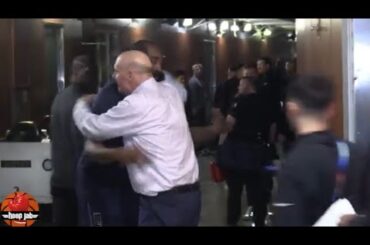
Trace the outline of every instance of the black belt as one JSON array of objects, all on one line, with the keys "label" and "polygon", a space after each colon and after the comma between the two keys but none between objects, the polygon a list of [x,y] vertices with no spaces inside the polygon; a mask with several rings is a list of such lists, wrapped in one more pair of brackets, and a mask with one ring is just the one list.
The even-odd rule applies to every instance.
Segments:
[{"label": "black belt", "polygon": [[200,185],[199,182],[196,182],[192,184],[188,184],[174,187],[168,190],[161,192],[160,192],[157,194],[171,193],[169,192],[182,193],[194,191],[198,191],[200,189]]}]

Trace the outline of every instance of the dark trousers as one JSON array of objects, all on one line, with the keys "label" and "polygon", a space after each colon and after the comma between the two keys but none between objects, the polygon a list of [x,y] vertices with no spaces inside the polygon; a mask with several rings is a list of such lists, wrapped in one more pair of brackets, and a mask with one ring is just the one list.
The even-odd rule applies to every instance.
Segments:
[{"label": "dark trousers", "polygon": [[77,188],[79,208],[79,222],[80,226],[138,226],[139,204],[139,195],[133,191],[132,187],[129,180],[126,169],[122,169],[118,167],[108,166],[93,166],[87,170],[82,164],[79,164],[77,168]]},{"label": "dark trousers", "polygon": [[114,188],[100,188],[92,193],[87,204],[88,211],[89,215],[90,226],[137,226],[138,224],[139,199],[137,194],[127,188],[125,189],[121,187]]},{"label": "dark trousers", "polygon": [[232,226],[237,225],[241,216],[241,199],[242,191],[245,184],[246,187],[248,204],[253,207],[253,220],[256,226],[264,226],[265,222],[265,218],[267,214],[267,206],[269,201],[271,189],[270,184],[269,178],[273,178],[260,171],[254,171],[225,171],[226,182],[228,186],[227,211],[227,224]]},{"label": "dark trousers", "polygon": [[52,206],[53,224],[57,226],[78,226],[78,213],[77,198],[74,190],[65,189],[63,188],[53,187],[51,188],[53,200]]},{"label": "dark trousers", "polygon": [[200,220],[201,200],[201,195],[200,190],[192,190],[194,191],[180,192],[170,191],[158,194],[157,196],[140,196],[139,222],[139,226],[197,226]]}]

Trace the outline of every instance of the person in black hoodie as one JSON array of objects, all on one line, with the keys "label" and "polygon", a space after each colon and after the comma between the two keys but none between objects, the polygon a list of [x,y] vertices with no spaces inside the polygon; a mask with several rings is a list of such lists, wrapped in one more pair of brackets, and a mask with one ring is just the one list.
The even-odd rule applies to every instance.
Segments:
[{"label": "person in black hoodie", "polygon": [[[330,130],[330,120],[335,113],[334,100],[335,92],[333,83],[324,77],[315,75],[300,77],[288,87],[286,105],[288,118],[295,131],[297,138],[295,143],[282,166],[278,179],[278,193],[274,203],[275,213],[273,224],[279,226],[311,226],[320,218],[333,202],[334,192],[335,194],[338,155],[337,144],[338,138],[333,135]],[[362,214],[368,210],[369,186],[365,184],[366,178],[366,167],[367,157],[366,152],[357,145],[347,142],[349,150],[349,161],[346,178],[341,197],[348,198],[357,213]]]}]

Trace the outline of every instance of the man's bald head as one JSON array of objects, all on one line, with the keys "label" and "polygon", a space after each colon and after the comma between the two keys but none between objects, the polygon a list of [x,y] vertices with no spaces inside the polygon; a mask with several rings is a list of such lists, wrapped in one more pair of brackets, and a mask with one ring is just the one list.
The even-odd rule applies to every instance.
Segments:
[{"label": "man's bald head", "polygon": [[144,53],[140,51],[126,51],[128,52],[124,52],[117,57],[117,59],[116,64],[121,67],[129,69],[134,70],[141,73],[146,73],[151,72],[152,66],[151,62],[148,56]]},{"label": "man's bald head", "polygon": [[130,93],[138,86],[144,81],[150,78],[152,73],[152,65],[150,60],[146,54],[140,51],[128,51],[124,52],[118,56],[114,67],[115,71],[115,78],[117,82],[119,90],[126,93]]}]

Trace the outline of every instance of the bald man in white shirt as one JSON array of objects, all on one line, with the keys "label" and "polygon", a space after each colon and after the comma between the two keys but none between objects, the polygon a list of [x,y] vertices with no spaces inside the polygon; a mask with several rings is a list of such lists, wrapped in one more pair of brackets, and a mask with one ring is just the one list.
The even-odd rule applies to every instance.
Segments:
[{"label": "bald man in white shirt", "polygon": [[134,190],[140,194],[139,226],[195,226],[199,223],[201,200],[198,180],[199,174],[197,161],[192,140],[186,119],[183,103],[175,88],[165,83],[157,83],[152,76],[152,65],[148,57],[140,51],[129,51],[121,54],[117,59],[115,65],[115,77],[119,91],[129,94],[124,100],[104,114],[98,115],[91,113],[88,104],[92,97],[85,97],[76,103],[73,114],[76,125],[87,138],[97,141],[123,136],[125,148],[136,148],[145,156],[145,160],[138,162],[137,158],[128,159],[126,163],[130,179]]}]

